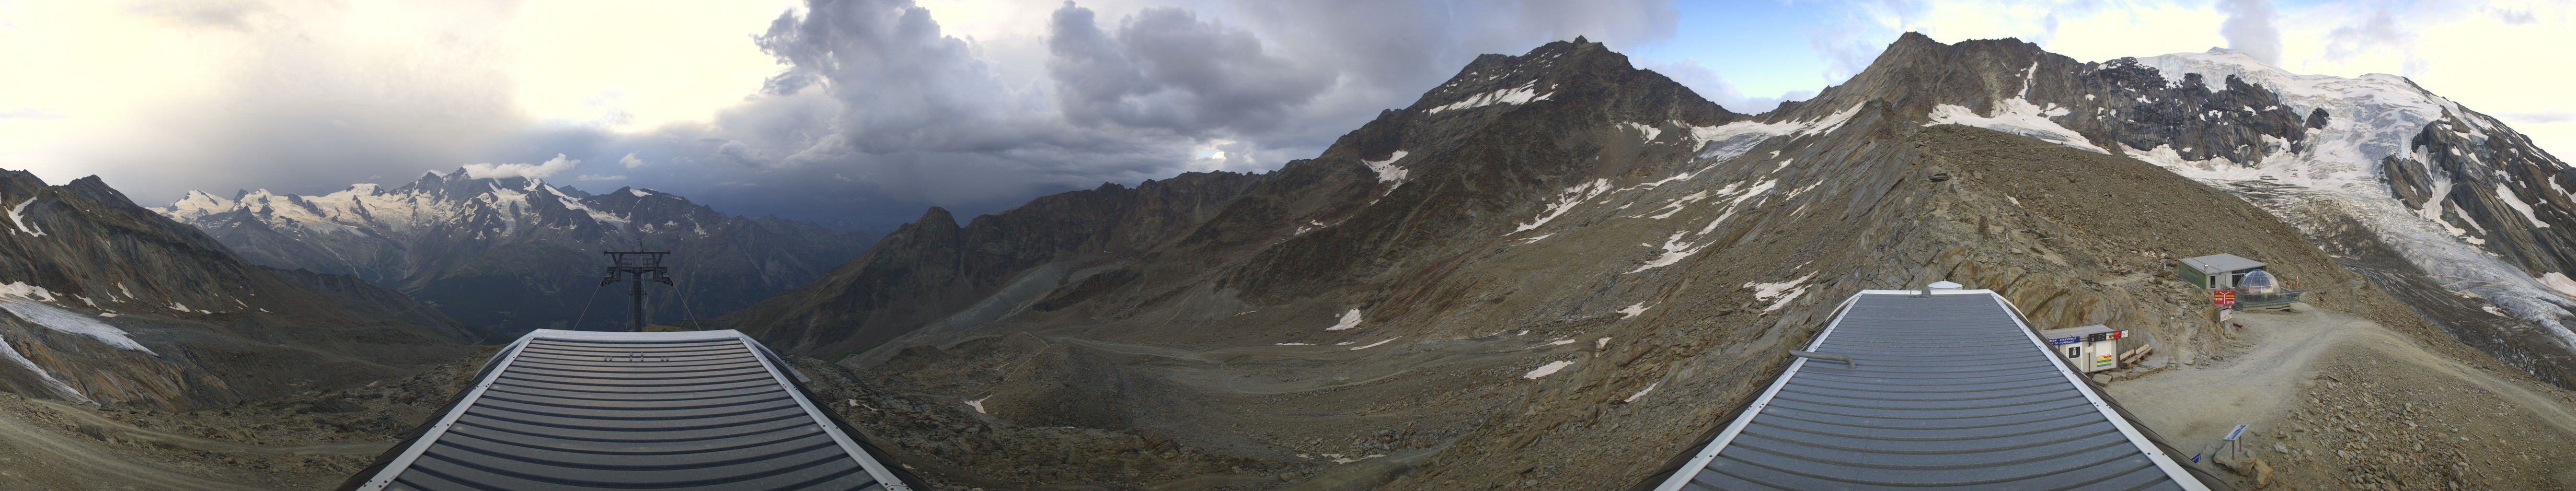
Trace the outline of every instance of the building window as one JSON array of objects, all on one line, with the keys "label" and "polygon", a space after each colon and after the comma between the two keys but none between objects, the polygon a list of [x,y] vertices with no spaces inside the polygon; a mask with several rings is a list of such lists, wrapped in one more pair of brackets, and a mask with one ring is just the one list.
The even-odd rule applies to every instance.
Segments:
[{"label": "building window", "polygon": [[2081,350],[2081,345],[2071,346],[2067,349],[2067,358],[2074,359],[2079,359],[2082,357]]}]

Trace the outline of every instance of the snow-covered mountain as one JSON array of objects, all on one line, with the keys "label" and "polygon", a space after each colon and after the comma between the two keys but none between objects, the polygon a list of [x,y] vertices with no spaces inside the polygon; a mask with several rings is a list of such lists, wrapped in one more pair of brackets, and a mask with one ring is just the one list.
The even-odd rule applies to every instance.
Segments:
[{"label": "snow-covered mountain", "polygon": [[[1988,82],[2001,89],[1989,94],[1938,94],[1957,85],[1930,85],[1894,90],[1956,100],[1927,109],[1931,124],[1958,123],[2012,132],[2082,149],[2130,156],[2231,192],[2259,204],[2426,314],[2442,320],[2463,340],[2561,383],[2576,383],[2576,331],[2576,283],[2567,276],[2576,266],[2576,200],[2567,190],[2576,180],[2567,165],[2500,121],[2433,93],[2403,77],[2377,73],[2354,78],[2293,74],[2228,49],[2083,63],[2055,55],[2037,56],[2022,71]],[[1908,46],[1930,43],[1898,42],[1881,63],[1911,55]],[[1847,86],[1889,83],[1903,78],[1871,79],[1867,73]]]},{"label": "snow-covered mountain", "polygon": [[2427,271],[2447,289],[2475,295],[2524,320],[2545,326],[2568,343],[2576,343],[2570,331],[2576,286],[2567,273],[2576,269],[2576,204],[2567,189],[2576,179],[2564,162],[2497,120],[2431,92],[2402,77],[2377,73],[2354,78],[2292,74],[2232,51],[2216,49],[2203,53],[2177,53],[2138,60],[2167,74],[2188,73],[2235,77],[2277,92],[2285,106],[2326,115],[2324,126],[2307,129],[2306,148],[2273,148],[2243,162],[2214,157],[2197,161],[2169,152],[2128,150],[2131,154],[2193,178],[2235,189],[2276,207],[2284,217],[2313,230],[2327,224],[2319,209],[2341,210],[2340,215],[2357,219],[2411,263]]},{"label": "snow-covered mountain", "polygon": [[401,374],[466,353],[470,348],[448,338],[464,336],[463,327],[397,293],[344,277],[264,268],[248,263],[205,234],[139,207],[95,176],[52,186],[25,172],[0,170],[0,198],[7,202],[6,224],[0,224],[0,390],[35,397],[173,408],[220,406],[318,388],[338,387]]},{"label": "snow-covered mountain", "polygon": [[[247,190],[228,198],[194,190],[159,213],[203,229],[256,264],[351,275],[405,292],[487,332],[505,334],[546,327],[565,328],[578,321],[595,329],[624,324],[622,304],[592,298],[604,250],[631,250],[640,240],[652,250],[673,250],[672,271],[682,282],[675,295],[656,288],[648,310],[655,322],[681,322],[691,316],[710,317],[747,305],[774,292],[798,285],[857,254],[871,237],[773,217],[729,216],[670,193],[628,187],[597,195],[524,177],[476,178],[462,169],[451,173],[426,173],[416,182],[388,189],[374,184],[359,184],[318,197]],[[586,300],[604,305],[583,316]]]}]

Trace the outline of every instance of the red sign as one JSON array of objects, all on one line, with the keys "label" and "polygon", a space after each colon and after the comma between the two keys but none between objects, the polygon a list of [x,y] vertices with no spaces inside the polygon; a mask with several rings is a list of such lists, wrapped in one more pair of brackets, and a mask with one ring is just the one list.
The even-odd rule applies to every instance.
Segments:
[{"label": "red sign", "polygon": [[2212,290],[2213,300],[2213,304],[2218,305],[2234,305],[2236,302],[2236,291],[2232,290]]}]

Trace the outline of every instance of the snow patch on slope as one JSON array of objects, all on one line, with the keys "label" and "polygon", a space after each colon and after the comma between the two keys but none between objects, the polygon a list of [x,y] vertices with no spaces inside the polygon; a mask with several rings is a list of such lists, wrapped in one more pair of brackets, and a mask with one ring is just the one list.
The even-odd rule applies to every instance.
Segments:
[{"label": "snow patch on slope", "polygon": [[1749,282],[1743,285],[1744,288],[1755,290],[1756,300],[1777,300],[1764,309],[1764,312],[1772,312],[1784,307],[1801,296],[1809,287],[1804,283],[1816,274],[1812,272],[1804,276],[1784,282],[1769,283]]},{"label": "snow patch on slope", "polygon": [[1640,133],[1643,141],[1650,142],[1655,141],[1663,130],[1658,126],[1635,122],[1621,123],[1625,127]]},{"label": "snow patch on slope", "polygon": [[1542,94],[1537,93],[1535,87],[1536,80],[1534,80],[1520,87],[1511,89],[1499,89],[1495,91],[1475,95],[1458,102],[1429,109],[1429,113],[1438,113],[1446,111],[1470,109],[1499,104],[1521,104],[1548,99],[1554,93]]},{"label": "snow patch on slope", "polygon": [[2550,228],[2550,225],[2538,219],[2531,205],[2522,201],[2520,197],[2505,183],[2499,182],[2496,186],[2496,196],[2509,207],[2518,212],[2537,228]]},{"label": "snow patch on slope", "polygon": [[1340,318],[1336,324],[1325,329],[1328,331],[1335,331],[1351,329],[1357,327],[1362,321],[1362,314],[1361,310],[1356,308],[1350,310]]},{"label": "snow patch on slope", "polygon": [[1674,264],[1705,249],[1708,244],[1694,244],[1682,239],[1689,231],[1677,231],[1660,247],[1663,251],[1660,256],[1647,262],[1632,270],[1628,273],[1635,273]]},{"label": "snow patch on slope", "polygon": [[1650,384],[1646,387],[1622,400],[1621,402],[1632,403],[1654,391],[1660,385],[1659,381]]},{"label": "snow patch on slope", "polygon": [[0,339],[0,356],[5,358],[37,375],[50,387],[60,395],[82,402],[87,402],[91,401],[85,394],[58,379],[19,352],[4,339]]},{"label": "snow patch on slope", "polygon": [[1725,211],[1708,223],[1694,234],[1687,230],[1674,232],[1660,248],[1663,252],[1656,258],[1648,261],[1628,273],[1636,273],[1651,269],[1672,265],[1713,245],[1714,241],[1706,243],[1695,243],[1683,238],[1687,236],[1703,236],[1715,230],[1717,226],[1730,218],[1748,201],[1776,189],[1778,181],[1774,179],[1763,181],[1739,190],[1743,182],[1732,183],[1716,192],[1720,196],[1732,196],[1731,200],[1723,207]]},{"label": "snow patch on slope", "polygon": [[1535,229],[1564,214],[1583,202],[1610,190],[1610,181],[1604,178],[1567,188],[1561,192],[1557,201],[1546,205],[1534,222],[1519,225],[1512,233],[1516,233]]},{"label": "snow patch on slope", "polygon": [[1981,115],[1963,106],[1944,104],[1936,106],[1929,115],[1931,121],[1924,125],[1959,124],[2027,136],[2067,146],[2105,154],[2109,152],[2093,144],[2084,136],[2049,119],[2069,114],[2069,109],[2050,104],[2045,107],[2034,105],[2024,98],[2017,97],[1996,102],[1990,112],[1991,116]]},{"label": "snow patch on slope", "polygon": [[1741,121],[1715,126],[1688,126],[1695,145],[1699,150],[1698,158],[1711,161],[1724,161],[1743,155],[1762,143],[1774,137],[1797,134],[1821,134],[1831,132],[1844,124],[1862,108],[1863,104],[1856,104],[1845,110],[1810,121],[1786,121],[1771,123],[1749,120]]},{"label": "snow patch on slope", "polygon": [[25,201],[20,203],[9,210],[7,216],[20,232],[29,234],[34,237],[40,237],[46,234],[39,228],[32,227],[24,222],[23,211],[39,197],[31,196]]},{"label": "snow patch on slope", "polygon": [[1535,368],[1524,375],[1522,378],[1532,380],[1542,378],[1555,373],[1575,363],[1572,361],[1553,361]]},{"label": "snow patch on slope", "polygon": [[1390,194],[1408,180],[1409,170],[1402,167],[1395,166],[1394,163],[1401,160],[1409,154],[1405,151],[1399,150],[1393,152],[1386,160],[1378,161],[1372,161],[1362,160],[1363,164],[1376,173],[1379,182],[1391,182],[1395,184],[1389,187],[1386,192]]},{"label": "snow patch on slope", "polygon": [[1396,339],[1400,339],[1402,336],[1395,337],[1361,346],[1349,348],[1349,350],[1354,351],[1367,349],[1383,345]]},{"label": "snow patch on slope", "polygon": [[38,302],[28,296],[0,295],[0,309],[4,309],[20,318],[56,331],[88,337],[117,348],[158,355],[129,337],[126,331],[88,316],[79,314],[57,307]]}]

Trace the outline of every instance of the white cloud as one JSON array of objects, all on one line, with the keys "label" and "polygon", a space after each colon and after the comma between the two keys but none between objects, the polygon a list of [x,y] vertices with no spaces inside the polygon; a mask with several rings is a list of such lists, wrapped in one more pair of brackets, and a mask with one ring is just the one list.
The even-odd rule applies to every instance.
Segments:
[{"label": "white cloud", "polygon": [[631,169],[643,166],[646,162],[639,158],[636,153],[629,153],[620,158],[619,163],[625,168]]},{"label": "white cloud", "polygon": [[575,159],[570,159],[558,153],[554,158],[539,164],[511,163],[498,164],[484,163],[467,164],[462,167],[470,178],[502,178],[511,177],[544,178],[563,171],[570,170],[581,162]]},{"label": "white cloud", "polygon": [[2230,47],[2266,63],[2279,63],[2282,40],[2275,19],[2276,11],[2269,0],[2220,0],[2217,6],[2229,16],[2221,27],[2221,32],[2227,39]]},{"label": "white cloud", "polygon": [[628,180],[630,176],[624,175],[610,175],[588,174],[581,174],[575,178],[580,181],[619,181]]}]

